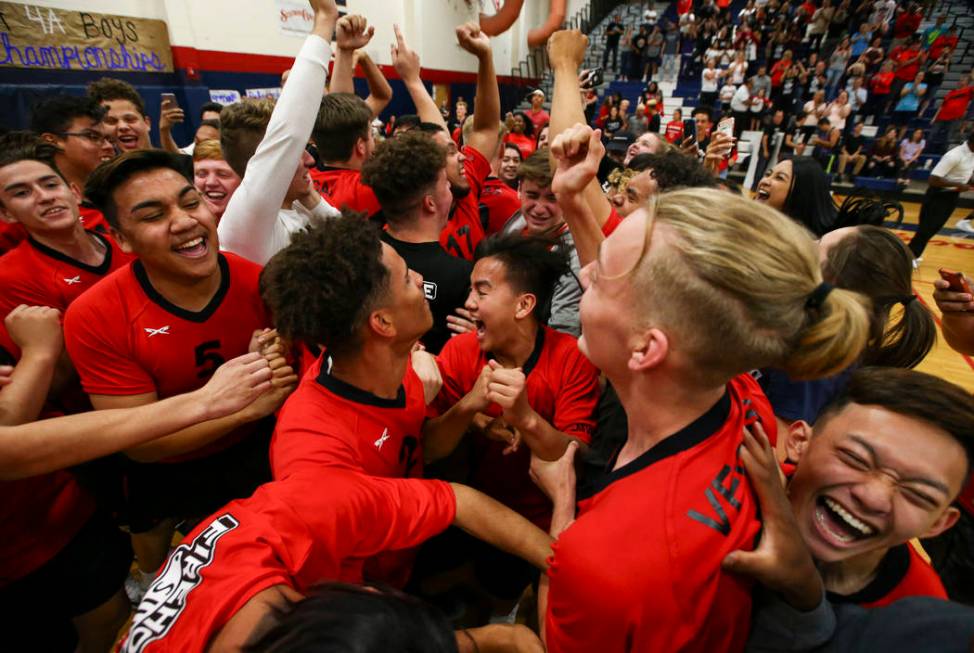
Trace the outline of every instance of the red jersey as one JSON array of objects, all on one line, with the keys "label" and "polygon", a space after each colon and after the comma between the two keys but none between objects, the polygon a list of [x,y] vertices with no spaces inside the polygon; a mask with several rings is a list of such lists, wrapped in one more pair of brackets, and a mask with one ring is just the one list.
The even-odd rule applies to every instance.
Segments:
[{"label": "red jersey", "polygon": [[963,118],[967,111],[971,100],[974,95],[974,86],[965,86],[949,91],[943,100],[941,107],[936,117],[936,121],[950,121]]},{"label": "red jersey", "polygon": [[101,211],[84,201],[79,206],[79,217],[85,229],[107,235],[111,233],[111,228]]},{"label": "red jersey", "polygon": [[[528,404],[543,418],[558,430],[589,444],[595,424],[594,413],[599,396],[598,371],[578,349],[576,339],[572,336],[543,326],[539,331],[534,350],[524,366]],[[530,449],[522,445],[517,452],[504,456],[507,444],[480,436],[473,442],[471,485],[510,507],[547,531],[552,504],[529,478]],[[434,404],[434,409],[442,415],[473,388],[482,370],[492,356],[481,350],[474,333],[467,333],[449,340],[437,358],[443,379],[443,386]],[[493,418],[503,414],[500,406],[493,404],[484,412]]]},{"label": "red jersey", "polygon": [[536,112],[530,108],[524,112],[530,119],[534,127],[534,132],[535,134],[539,133],[542,128],[550,122],[550,114],[542,108]]},{"label": "red jersey", "polygon": [[870,85],[870,92],[875,95],[884,95],[890,93],[891,87],[895,74],[891,72],[881,72],[873,75]]},{"label": "red jersey", "polygon": [[[922,54],[919,48],[915,46],[908,48],[905,46],[900,46],[890,51],[889,58],[898,64],[912,59]],[[897,78],[908,82],[914,80],[921,64],[921,59],[919,57],[912,63],[896,67],[895,74]]]},{"label": "red jersey", "polygon": [[[124,396],[154,393],[161,399],[195,390],[202,386],[222,362],[247,353],[253,331],[269,326],[270,321],[259,293],[258,282],[261,267],[229,252],[219,254],[221,285],[204,310],[192,312],[172,304],[152,286],[142,264],[138,260],[108,276],[72,304],[65,317],[65,346],[81,378],[82,387],[88,394]],[[246,425],[218,441],[182,459],[198,457],[226,447],[253,431],[253,425]]]},{"label": "red jersey", "polygon": [[898,39],[905,39],[917,31],[922,21],[922,13],[904,12],[894,21],[893,32],[893,38]]},{"label": "red jersey", "polygon": [[535,151],[536,147],[534,139],[523,134],[518,134],[513,132],[504,137],[504,143],[514,144],[520,151],[523,159],[525,159]]},{"label": "red jersey", "polygon": [[748,374],[730,380],[725,395],[707,413],[626,465],[592,480],[593,494],[579,498],[577,518],[554,543],[548,573],[550,584],[546,621],[547,649],[551,653],[603,651],[742,651],[750,629],[751,582],[720,569],[723,558],[733,550],[752,549],[760,530],[757,500],[750,487],[738,453],[745,426],[760,419],[774,442],[776,431],[774,412],[757,384]]},{"label": "red jersey", "polygon": [[271,465],[274,479],[284,479],[297,472],[320,472],[322,467],[340,467],[376,476],[400,478],[422,476],[422,460],[421,431],[427,413],[422,383],[410,364],[407,368],[397,399],[384,399],[340,381],[328,373],[326,359],[320,357],[311,367],[296,390],[281,409],[270,448]]},{"label": "red jersey", "polygon": [[[113,240],[96,232],[91,233],[105,248],[105,258],[100,266],[91,266],[71,258],[30,238],[20,243],[17,247],[0,258],[0,316],[4,317],[20,304],[53,307],[63,312],[79,296],[111,272],[125,265],[132,260],[131,256],[122,252]],[[21,354],[0,321],[0,346],[10,354],[16,361]]]},{"label": "red jersey", "polygon": [[28,237],[26,229],[18,223],[11,223],[0,221],[0,255],[11,250]]},{"label": "red jersey", "polygon": [[486,180],[491,171],[490,164],[481,152],[470,146],[464,146],[461,151],[464,156],[463,168],[465,176],[470,186],[470,191],[464,198],[455,201],[449,220],[440,235],[440,245],[451,255],[473,261],[475,248],[484,237],[484,229],[479,207],[481,194]]},{"label": "red jersey", "polygon": [[956,48],[959,40],[958,35],[953,35],[943,34],[936,39],[930,49],[929,54],[931,59],[934,60],[938,59],[943,52],[947,50],[952,50]]},{"label": "red jersey", "polygon": [[889,550],[881,562],[874,579],[864,588],[852,595],[843,596],[829,593],[827,598],[834,603],[856,603],[866,608],[875,608],[888,605],[900,599],[915,596],[928,596],[947,600],[948,596],[937,573],[929,563],[919,554],[911,543],[904,543]]},{"label": "red jersey", "polygon": [[451,487],[442,481],[380,479],[342,470],[329,470],[325,473],[297,475],[261,486],[250,498],[232,502],[195,528],[174,551],[139,605],[122,649],[126,653],[202,653],[231,617],[258,593],[282,584],[306,595],[320,583],[333,580],[355,583],[362,581],[360,560],[380,552],[412,547],[443,531],[455,519],[456,501]]},{"label": "red jersey", "polygon": [[361,170],[356,170],[330,167],[326,166],[324,170],[311,169],[310,173],[315,189],[324,196],[329,203],[339,210],[348,209],[359,212],[365,212],[369,218],[379,212],[381,208],[373,190],[361,181]]},{"label": "red jersey", "polygon": [[672,120],[666,124],[665,137],[668,142],[675,144],[677,144],[684,139],[684,125],[682,120]]},{"label": "red jersey", "polygon": [[488,215],[486,235],[490,235],[501,231],[512,216],[520,210],[521,204],[518,192],[496,177],[490,177],[485,180],[480,199],[480,203],[486,210]]}]

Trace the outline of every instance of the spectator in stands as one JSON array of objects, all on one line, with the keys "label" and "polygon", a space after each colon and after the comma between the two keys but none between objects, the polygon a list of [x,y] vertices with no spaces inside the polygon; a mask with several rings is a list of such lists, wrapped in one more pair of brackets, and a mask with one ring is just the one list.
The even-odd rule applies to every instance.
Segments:
[{"label": "spectator in stands", "polygon": [[672,119],[666,124],[665,137],[668,142],[674,145],[678,145],[684,140],[685,127],[683,122],[681,109],[675,109],[672,115]]},{"label": "spectator in stands", "polygon": [[45,141],[56,146],[55,163],[63,178],[83,190],[89,176],[101,163],[114,157],[115,153],[112,139],[102,122],[106,112],[93,98],[62,95],[57,95],[33,105],[31,113],[31,130]]},{"label": "spectator in stands", "polygon": [[526,113],[520,111],[513,114],[509,125],[510,133],[505,137],[504,142],[516,145],[521,151],[523,157],[526,158],[535,151],[536,144],[533,138],[534,128],[534,124]]},{"label": "spectator in stands", "polygon": [[663,80],[671,82],[676,82],[678,77],[679,69],[680,34],[676,26],[671,22],[667,21],[664,26],[664,42],[662,58],[661,76]]},{"label": "spectator in stands", "polygon": [[499,178],[511,188],[516,190],[518,183],[518,169],[523,160],[522,152],[516,145],[505,143],[502,149],[502,154],[498,168],[495,174]]},{"label": "spectator in stands", "polygon": [[635,111],[627,120],[627,132],[635,138],[638,138],[647,132],[650,128],[650,120],[648,114],[648,108],[642,104],[638,104]]},{"label": "spectator in stands", "polygon": [[797,157],[779,162],[767,172],[759,184],[755,199],[783,212],[797,222],[803,225],[818,238],[829,231],[836,219],[837,211],[830,193],[829,180],[818,161],[808,156]]},{"label": "spectator in stands", "polygon": [[847,120],[852,112],[852,108],[849,102],[849,93],[845,90],[841,90],[835,100],[828,104],[825,115],[829,118],[830,125],[841,132],[845,130]]},{"label": "spectator in stands", "polygon": [[851,43],[848,37],[841,39],[839,44],[830,56],[827,71],[828,97],[834,97],[852,57]]},{"label": "spectator in stands", "polygon": [[814,95],[812,99],[805,103],[803,107],[804,117],[801,124],[806,135],[809,136],[815,132],[818,126],[820,119],[829,115],[829,106],[826,102],[826,91],[817,91]]},{"label": "spectator in stands", "polygon": [[869,97],[865,111],[865,117],[872,117],[886,112],[892,99],[892,94],[891,90],[895,77],[892,61],[887,61],[882,64],[879,72],[873,75],[870,81]]},{"label": "spectator in stands", "polygon": [[873,37],[870,24],[864,22],[859,27],[857,32],[850,37],[850,45],[852,57],[857,59],[863,55],[868,48]]},{"label": "spectator in stands", "polygon": [[826,172],[830,171],[832,159],[836,150],[842,132],[837,128],[832,126],[829,118],[824,117],[818,120],[816,133],[812,135],[808,142],[812,147],[811,156],[818,161],[822,168]]},{"label": "spectator in stands", "polygon": [[738,87],[733,96],[730,103],[730,109],[733,115],[735,121],[734,132],[734,137],[739,138],[742,132],[750,127],[751,91],[751,84],[749,79]]},{"label": "spectator in stands", "polygon": [[780,108],[790,115],[795,112],[798,102],[796,96],[800,96],[800,88],[798,80],[799,71],[800,69],[798,65],[789,65],[782,79],[781,85],[778,88],[778,97],[774,98],[775,106]]},{"label": "spectator in stands", "polygon": [[648,41],[648,32],[643,25],[636,34],[630,39],[629,60],[629,69],[626,75],[627,81],[637,81],[642,79],[644,71],[644,55]]},{"label": "spectator in stands", "polygon": [[724,73],[730,77],[730,82],[737,87],[743,84],[746,77],[748,67],[748,63],[745,58],[745,54],[743,50],[736,51],[734,61],[732,61]]},{"label": "spectator in stands", "polygon": [[919,7],[915,4],[911,2],[896,18],[893,24],[892,33],[893,40],[892,44],[895,47],[901,44],[916,33],[923,19],[923,15]]},{"label": "spectator in stands", "polygon": [[870,175],[885,178],[892,178],[897,176],[898,166],[898,155],[897,128],[893,126],[888,126],[882,137],[874,142],[867,165],[867,171]]},{"label": "spectator in stands", "polygon": [[122,153],[140,149],[148,149],[152,147],[149,135],[151,120],[145,113],[144,101],[132,85],[120,80],[106,77],[91,83],[87,86],[87,94],[107,110],[103,123]]},{"label": "spectator in stands", "polygon": [[647,40],[644,55],[645,64],[642,79],[647,82],[655,78],[661,62],[662,52],[664,45],[664,38],[659,26],[654,26]]},{"label": "spectator in stands", "polygon": [[234,193],[241,182],[240,178],[229,165],[223,157],[222,151],[219,140],[209,139],[196,144],[193,152],[194,172],[194,185],[200,193],[219,223]]},{"label": "spectator in stands", "polygon": [[729,78],[725,77],[724,84],[720,87],[719,96],[721,112],[721,117],[730,116],[732,111],[731,107],[731,103],[734,97],[737,92],[737,88],[732,84],[730,82]]},{"label": "spectator in stands", "polygon": [[865,140],[862,135],[863,127],[863,122],[857,122],[854,126],[851,133],[844,137],[838,157],[837,179],[842,179],[846,172],[847,165],[851,162],[853,166],[852,176],[858,176],[867,162],[867,157],[865,153]]},{"label": "spectator in stands", "polygon": [[925,95],[928,87],[924,81],[925,77],[925,73],[920,70],[912,81],[907,83],[902,86],[899,99],[895,107],[893,115],[893,123],[899,126],[905,126],[909,124],[912,119],[916,117],[921,100]]},{"label": "spectator in stands", "polygon": [[760,89],[756,94],[752,95],[749,102],[750,106],[750,123],[749,128],[752,132],[760,129],[768,109],[771,105],[770,99],[766,97],[764,89]]},{"label": "spectator in stands", "polygon": [[863,85],[863,77],[858,75],[850,78],[848,88],[846,89],[850,110],[850,117],[855,118],[862,119],[868,101],[869,93]]},{"label": "spectator in stands", "polygon": [[957,33],[957,29],[955,25],[951,25],[945,34],[940,35],[934,42],[929,51],[929,56],[935,59],[939,58],[944,51],[951,53],[956,49],[959,39]]},{"label": "spectator in stands", "polygon": [[889,57],[894,63],[895,78],[891,90],[894,98],[900,98],[902,87],[914,80],[919,71],[924,60],[925,54],[921,49],[919,43],[919,37],[914,35],[909,38],[906,44],[891,49]]},{"label": "spectator in stands", "polygon": [[550,115],[544,108],[545,94],[541,89],[537,89],[530,95],[531,106],[525,113],[532,123],[532,133],[535,133],[550,121]]},{"label": "spectator in stands", "polygon": [[943,52],[938,59],[930,58],[927,63],[924,80],[927,85],[927,90],[925,94],[918,113],[923,116],[928,106],[936,97],[937,92],[943,83],[945,75],[949,68],[951,54]]},{"label": "spectator in stands", "polygon": [[972,190],[971,181],[974,174],[974,131],[968,137],[967,142],[948,151],[934,167],[928,180],[928,186],[919,217],[919,227],[909,245],[918,266],[927,243],[933,238],[946,223],[958,203],[960,194]]},{"label": "spectator in stands", "polygon": [[617,61],[620,39],[624,32],[624,28],[619,14],[615,12],[605,30],[605,49],[603,54],[602,63],[602,68],[608,68],[608,63],[610,52],[612,57],[612,70],[618,70],[618,61]]},{"label": "spectator in stands", "polygon": [[751,78],[751,88],[754,93],[758,92],[764,88],[766,97],[771,97],[772,89],[772,82],[771,78],[767,73],[767,65],[760,65],[757,70],[757,74]]},{"label": "spectator in stands", "polygon": [[882,41],[881,37],[877,37],[872,40],[869,46],[857,60],[866,66],[866,72],[873,73],[878,71],[885,58],[885,51],[882,45]]},{"label": "spectator in stands", "polygon": [[723,75],[722,71],[717,70],[715,59],[708,59],[705,68],[701,74],[701,82],[700,105],[712,109],[717,99],[720,79]]},{"label": "spectator in stands", "polygon": [[917,128],[909,138],[905,138],[899,143],[898,158],[898,183],[902,186],[906,186],[909,182],[909,178],[910,174],[917,164],[926,146],[923,129]]},{"label": "spectator in stands", "polygon": [[932,126],[931,142],[934,147],[940,147],[940,145],[956,142],[958,137],[962,121],[974,96],[974,85],[969,74],[962,74],[958,82],[957,88],[948,91],[933,119]]}]

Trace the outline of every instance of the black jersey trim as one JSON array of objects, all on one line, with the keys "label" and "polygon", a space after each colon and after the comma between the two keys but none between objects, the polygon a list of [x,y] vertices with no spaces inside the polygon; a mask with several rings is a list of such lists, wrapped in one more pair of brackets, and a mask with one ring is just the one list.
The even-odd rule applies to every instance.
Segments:
[{"label": "black jersey trim", "polygon": [[[539,327],[536,338],[534,348],[526,361],[521,367],[523,374],[527,377],[537,365],[543,351],[545,342],[545,331],[544,327]],[[492,352],[488,352],[486,356],[487,360],[492,360],[496,358]]]},{"label": "black jersey trim", "polygon": [[90,235],[97,239],[105,248],[106,251],[104,261],[98,266],[92,266],[77,260],[61,252],[36,241],[33,237],[29,236],[28,239],[29,244],[40,253],[44,255],[70,265],[84,271],[101,276],[105,275],[111,268],[113,251],[110,244],[103,235],[95,231],[85,231],[85,235]]},{"label": "black jersey trim", "polygon": [[731,409],[730,391],[726,390],[723,396],[706,412],[686,427],[664,439],[651,449],[623,467],[612,471],[622,445],[612,454],[601,475],[591,480],[587,485],[584,496],[580,495],[578,499],[584,499],[595,495],[613,483],[643,470],[655,463],[693,448],[720,431],[727,420]]},{"label": "black jersey trim", "polygon": [[390,399],[381,397],[340,380],[329,373],[328,361],[324,360],[319,374],[316,380],[320,385],[337,396],[356,403],[381,408],[397,409],[406,408],[406,395],[404,385],[399,385],[396,398]]},{"label": "black jersey trim", "polygon": [[220,306],[228,293],[231,282],[229,264],[221,252],[218,256],[218,263],[221,276],[220,286],[208,304],[200,311],[196,312],[185,309],[172,303],[160,294],[152,285],[141,261],[137,259],[133,263],[133,270],[139,284],[150,300],[168,312],[184,320],[196,323],[203,323],[209,320]]},{"label": "black jersey trim", "polygon": [[907,574],[911,563],[908,544],[904,543],[889,549],[880,562],[874,579],[859,591],[849,595],[841,595],[828,592],[828,600],[834,603],[841,603],[864,604],[877,602],[887,596],[903,581]]}]

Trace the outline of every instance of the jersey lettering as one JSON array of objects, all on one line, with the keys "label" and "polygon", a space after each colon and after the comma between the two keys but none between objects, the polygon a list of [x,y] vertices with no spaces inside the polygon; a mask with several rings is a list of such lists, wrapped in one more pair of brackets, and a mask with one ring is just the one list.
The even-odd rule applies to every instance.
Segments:
[{"label": "jersey lettering", "polygon": [[195,365],[198,369],[197,377],[201,379],[209,378],[225,361],[218,351],[221,347],[221,342],[218,340],[204,342],[195,348]]},{"label": "jersey lettering", "polygon": [[417,438],[412,436],[406,436],[403,440],[399,454],[399,463],[405,463],[403,478],[410,478],[412,475],[412,471],[418,462],[415,453],[418,448],[419,442]]},{"label": "jersey lettering", "polygon": [[[744,471],[742,467],[736,466],[732,469],[725,464],[705,492],[708,503],[716,514],[716,519],[693,510],[688,511],[689,517],[715,530],[726,537],[730,532],[730,519],[717,497],[718,494],[724,498],[729,505],[737,511],[741,509],[741,502],[738,496],[743,487],[742,483]],[[724,484],[729,480],[729,485]]]},{"label": "jersey lettering", "polygon": [[187,595],[201,582],[201,570],[213,561],[218,540],[241,524],[231,515],[227,513],[216,518],[190,544],[182,544],[174,550],[163,570],[149,588],[138,608],[124,648],[124,653],[140,653],[151,643],[165,636],[186,606]]}]

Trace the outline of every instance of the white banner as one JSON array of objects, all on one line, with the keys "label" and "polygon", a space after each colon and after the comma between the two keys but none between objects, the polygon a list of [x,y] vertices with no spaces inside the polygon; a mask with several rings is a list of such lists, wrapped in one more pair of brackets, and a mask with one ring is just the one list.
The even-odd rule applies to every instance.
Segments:
[{"label": "white banner", "polygon": [[282,89],[278,87],[276,88],[269,88],[247,89],[245,91],[245,95],[247,98],[266,99],[271,99],[275,100],[279,99]]},{"label": "white banner", "polygon": [[211,101],[216,102],[222,105],[228,105],[241,101],[241,95],[239,91],[235,90],[210,90],[210,95]]},{"label": "white banner", "polygon": [[314,15],[309,3],[306,1],[274,0],[279,16],[280,30],[282,34],[294,36],[304,36],[310,33],[313,27]]}]

